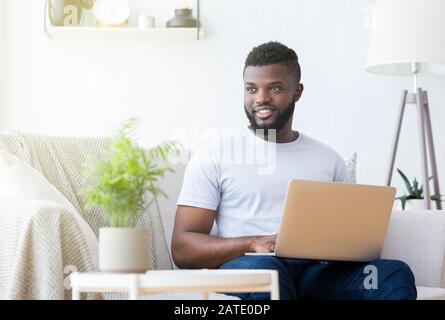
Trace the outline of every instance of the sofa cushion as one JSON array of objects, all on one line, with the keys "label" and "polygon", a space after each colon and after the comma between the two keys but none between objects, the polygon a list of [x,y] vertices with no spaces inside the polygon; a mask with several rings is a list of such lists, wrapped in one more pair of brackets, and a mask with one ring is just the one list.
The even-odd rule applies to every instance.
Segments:
[{"label": "sofa cushion", "polygon": [[39,172],[15,156],[3,150],[0,150],[0,200],[10,199],[19,201],[34,200],[42,200],[51,202],[66,207],[68,211],[77,222],[81,232],[88,246],[90,253],[96,267],[97,265],[97,254],[98,250],[97,243],[97,239],[93,231],[68,200]]},{"label": "sofa cushion", "polygon": [[100,158],[110,150],[107,138],[71,137],[65,137],[49,136],[34,134],[29,134],[18,132],[10,132],[12,133],[0,134],[0,149],[4,150],[16,156],[38,171],[72,204],[93,230],[97,237],[99,227],[108,225],[100,210],[85,211],[84,207],[85,201],[84,190],[92,186],[95,181],[87,181],[81,177],[81,172],[84,164],[92,155]]},{"label": "sofa cushion", "polygon": [[186,164],[177,164],[172,166],[174,173],[167,173],[165,177],[160,182],[160,188],[168,194],[168,198],[161,197],[156,200],[159,207],[160,217],[160,223],[161,229],[155,227],[153,232],[157,234],[161,232],[165,243],[165,248],[157,247],[155,251],[166,250],[164,253],[160,252],[155,254],[167,254],[171,261],[171,265],[173,268],[177,268],[174,264],[171,258],[171,242],[176,211],[176,203],[182,186],[182,182],[185,170]]},{"label": "sofa cushion", "polygon": [[355,152],[351,152],[351,153],[347,155],[343,158],[347,167],[350,178],[350,183],[352,184],[356,184],[357,182],[357,175],[356,171],[357,159],[357,153]]},{"label": "sofa cushion", "polygon": [[422,287],[421,287],[417,287],[417,300],[445,300],[445,288]]},{"label": "sofa cushion", "polygon": [[393,211],[391,217],[382,253],[382,258],[387,259],[395,259],[403,261],[409,265],[413,272],[415,277],[417,286],[434,287],[445,287],[445,216],[442,210],[421,210],[419,211]]}]

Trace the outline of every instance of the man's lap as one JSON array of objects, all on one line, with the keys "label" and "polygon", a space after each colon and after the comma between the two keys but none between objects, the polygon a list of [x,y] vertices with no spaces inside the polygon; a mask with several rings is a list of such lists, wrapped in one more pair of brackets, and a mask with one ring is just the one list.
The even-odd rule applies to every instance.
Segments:
[{"label": "man's lap", "polygon": [[[380,259],[369,262],[337,262],[321,263],[315,260],[293,259],[286,259],[269,256],[242,256],[228,262],[220,267],[226,269],[271,269],[278,270],[280,277],[280,287],[285,284],[285,296],[295,297],[299,299],[352,299],[397,298],[415,298],[414,278],[411,271],[407,265],[401,261]],[[287,283],[292,282],[294,287]]]}]

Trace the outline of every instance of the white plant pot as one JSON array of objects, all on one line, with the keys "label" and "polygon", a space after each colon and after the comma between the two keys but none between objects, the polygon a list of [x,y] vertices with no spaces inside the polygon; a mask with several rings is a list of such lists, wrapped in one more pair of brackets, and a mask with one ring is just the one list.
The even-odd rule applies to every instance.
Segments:
[{"label": "white plant pot", "polygon": [[122,228],[101,228],[99,232],[99,269],[103,272],[118,272],[141,273],[145,272],[151,268],[151,245],[150,229]]},{"label": "white plant pot", "polygon": [[[424,207],[424,200],[422,199],[411,199],[406,201],[404,210],[408,211],[412,211],[425,210]],[[435,209],[436,207],[435,202],[433,201],[431,201],[431,209]],[[399,199],[399,205],[401,211],[402,209],[402,208],[400,200]]]}]

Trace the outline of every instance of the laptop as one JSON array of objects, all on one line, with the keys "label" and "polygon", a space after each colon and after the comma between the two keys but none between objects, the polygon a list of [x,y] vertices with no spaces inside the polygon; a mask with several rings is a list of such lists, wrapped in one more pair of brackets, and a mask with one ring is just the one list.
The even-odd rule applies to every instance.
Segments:
[{"label": "laptop", "polygon": [[326,261],[350,261],[365,262],[380,258],[393,205],[396,192],[394,187],[311,181],[292,179],[289,183],[279,230],[274,252],[262,253],[249,252],[245,255],[272,255],[285,258],[311,259]]}]

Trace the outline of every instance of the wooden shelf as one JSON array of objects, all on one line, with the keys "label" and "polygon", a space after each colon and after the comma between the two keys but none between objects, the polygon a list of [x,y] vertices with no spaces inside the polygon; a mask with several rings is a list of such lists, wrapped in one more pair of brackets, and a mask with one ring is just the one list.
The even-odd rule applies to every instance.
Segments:
[{"label": "wooden shelf", "polygon": [[205,30],[201,28],[154,28],[142,29],[134,27],[109,28],[103,27],[62,27],[48,26],[46,30],[51,39],[58,40],[111,40],[115,39],[134,40],[198,40],[204,38],[205,34]]}]

